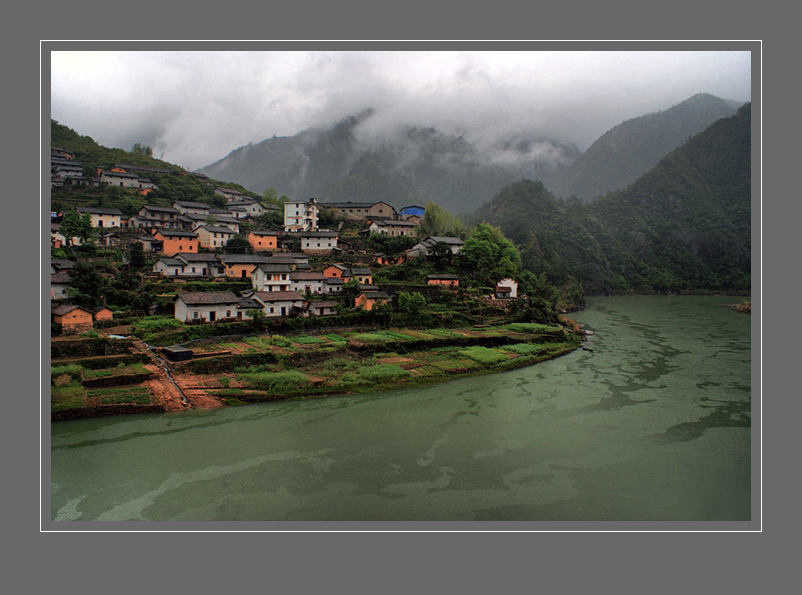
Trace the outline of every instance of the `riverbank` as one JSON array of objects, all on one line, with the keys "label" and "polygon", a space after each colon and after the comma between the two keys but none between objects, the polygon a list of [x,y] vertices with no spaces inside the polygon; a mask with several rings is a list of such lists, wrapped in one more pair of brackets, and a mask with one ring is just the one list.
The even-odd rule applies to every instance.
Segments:
[{"label": "riverbank", "polygon": [[[385,391],[405,387],[429,385],[467,376],[494,373],[531,365],[566,354],[580,347],[582,333],[578,326],[513,323],[500,326],[448,329],[389,329],[377,330],[355,329],[293,336],[261,335],[242,337],[222,337],[192,346],[192,359],[169,363],[158,348],[149,348],[141,342],[132,342],[129,347],[152,360],[147,367],[152,373],[142,385],[150,398],[137,405],[116,401],[102,405],[87,387],[89,374],[74,360],[71,378],[53,387],[53,420],[144,412],[167,411],[242,405],[255,402],[312,398],[338,394]],[[125,395],[122,388],[109,381],[104,394]]]}]

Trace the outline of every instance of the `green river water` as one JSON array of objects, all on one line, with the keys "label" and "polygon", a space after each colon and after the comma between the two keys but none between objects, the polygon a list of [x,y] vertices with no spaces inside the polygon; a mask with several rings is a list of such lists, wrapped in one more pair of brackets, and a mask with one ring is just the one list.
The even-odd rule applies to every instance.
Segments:
[{"label": "green river water", "polygon": [[462,379],[438,386],[202,411],[52,423],[50,456],[51,518],[56,521],[123,520],[184,521],[749,521],[752,515],[750,317],[722,304],[736,300],[724,297],[649,297],[592,298],[586,311],[571,315],[595,333],[583,348],[561,358],[506,373]]}]

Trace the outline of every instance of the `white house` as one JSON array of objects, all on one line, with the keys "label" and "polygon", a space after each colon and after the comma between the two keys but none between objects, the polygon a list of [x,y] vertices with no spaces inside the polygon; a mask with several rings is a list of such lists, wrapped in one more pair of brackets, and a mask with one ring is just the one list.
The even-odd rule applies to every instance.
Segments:
[{"label": "white house", "polygon": [[443,244],[448,247],[452,254],[458,254],[462,248],[464,242],[458,238],[454,237],[438,236],[429,236],[405,252],[409,259],[421,256],[428,256],[436,244]]},{"label": "white house", "polygon": [[201,225],[194,230],[199,239],[200,246],[212,250],[222,249],[228,242],[232,238],[237,234],[228,227],[221,226]]},{"label": "white house", "polygon": [[208,322],[230,319],[244,320],[249,318],[245,304],[239,306],[242,300],[229,290],[221,292],[200,292],[182,293],[178,295],[175,306],[175,318],[182,321],[187,322],[202,320]]},{"label": "white house", "polygon": [[251,275],[252,286],[256,292],[266,292],[289,291],[291,288],[291,279],[290,281],[291,270],[289,266],[282,264],[259,264],[253,271]]},{"label": "white house", "polygon": [[301,241],[301,250],[307,254],[322,254],[329,253],[336,249],[339,233],[335,231],[323,230],[318,231],[305,231],[300,233]]},{"label": "white house", "polygon": [[247,296],[262,304],[264,313],[268,317],[283,317],[301,314],[305,314],[307,302],[300,294],[294,291],[275,291],[271,292],[255,292]]},{"label": "white house", "polygon": [[518,297],[518,283],[514,280],[510,278],[505,278],[496,283],[495,294],[496,299],[514,299]]},{"label": "white house", "polygon": [[315,294],[325,293],[327,288],[326,281],[327,277],[320,272],[306,272],[296,271],[290,273],[291,290],[301,293],[309,292]]},{"label": "white house", "polygon": [[104,228],[117,228],[121,227],[122,212],[116,208],[82,207],[77,207],[76,211],[82,215],[87,212],[90,216],[93,227]]},{"label": "white house", "polygon": [[316,230],[318,226],[318,214],[319,208],[316,199],[310,198],[308,202],[304,201],[289,201],[284,204],[284,228],[286,232],[294,232]]}]

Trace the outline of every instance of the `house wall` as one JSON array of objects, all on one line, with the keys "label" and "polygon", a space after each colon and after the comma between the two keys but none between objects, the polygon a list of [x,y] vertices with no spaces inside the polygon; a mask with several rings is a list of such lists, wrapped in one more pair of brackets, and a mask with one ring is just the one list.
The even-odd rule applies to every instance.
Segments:
[{"label": "house wall", "polygon": [[249,264],[238,264],[226,265],[225,270],[225,277],[250,278],[257,267],[253,264]]},{"label": "house wall", "polygon": [[67,334],[74,333],[78,333],[92,328],[93,324],[92,313],[83,310],[77,309],[60,316],[54,316],[54,321],[62,326],[62,332]]},{"label": "house wall", "polygon": [[249,232],[248,240],[252,247],[257,251],[263,251],[268,250],[272,251],[277,249],[278,236],[273,236],[257,235]]},{"label": "house wall", "polygon": [[429,285],[451,286],[455,287],[459,285],[459,280],[432,279],[427,280]]},{"label": "house wall", "polygon": [[[238,311],[236,303],[229,304],[199,305],[187,306],[181,299],[177,299],[175,307],[175,318],[184,322],[196,320],[200,320],[211,321],[211,316],[213,312],[215,321],[228,318],[238,318]],[[243,313],[242,318],[247,319],[247,314]]]},{"label": "house wall", "polygon": [[316,254],[319,253],[327,253],[332,251],[337,245],[337,238],[319,237],[314,237],[312,238],[301,238],[301,248],[303,252]]},{"label": "house wall", "polygon": [[200,246],[209,249],[218,249],[223,248],[228,241],[235,234],[227,234],[219,232],[211,232],[202,228],[198,228],[195,232],[198,236]]},{"label": "house wall", "polygon": [[198,251],[199,242],[197,238],[180,237],[182,238],[165,237],[157,233],[154,237],[162,241],[163,241],[163,247],[160,253],[168,256],[172,256],[180,252],[197,253]]}]

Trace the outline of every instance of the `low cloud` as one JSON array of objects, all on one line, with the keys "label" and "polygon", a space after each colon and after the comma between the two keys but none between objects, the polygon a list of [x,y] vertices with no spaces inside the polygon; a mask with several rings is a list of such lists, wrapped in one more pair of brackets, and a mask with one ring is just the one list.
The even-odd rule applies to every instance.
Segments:
[{"label": "low cloud", "polygon": [[113,53],[53,53],[51,80],[51,117],[102,144],[128,149],[137,141],[150,145],[156,155],[193,170],[214,162],[236,148],[274,136],[290,136],[311,127],[326,127],[370,107],[375,113],[358,128],[362,141],[381,139],[400,126],[432,127],[446,134],[460,135],[479,146],[500,148],[511,140],[528,144],[526,151],[510,147],[497,151],[498,159],[533,158],[537,153],[559,158],[549,140],[576,145],[582,150],[610,128],[629,118],[668,108],[701,91],[740,101],[750,100],[749,52],[121,52]]}]

